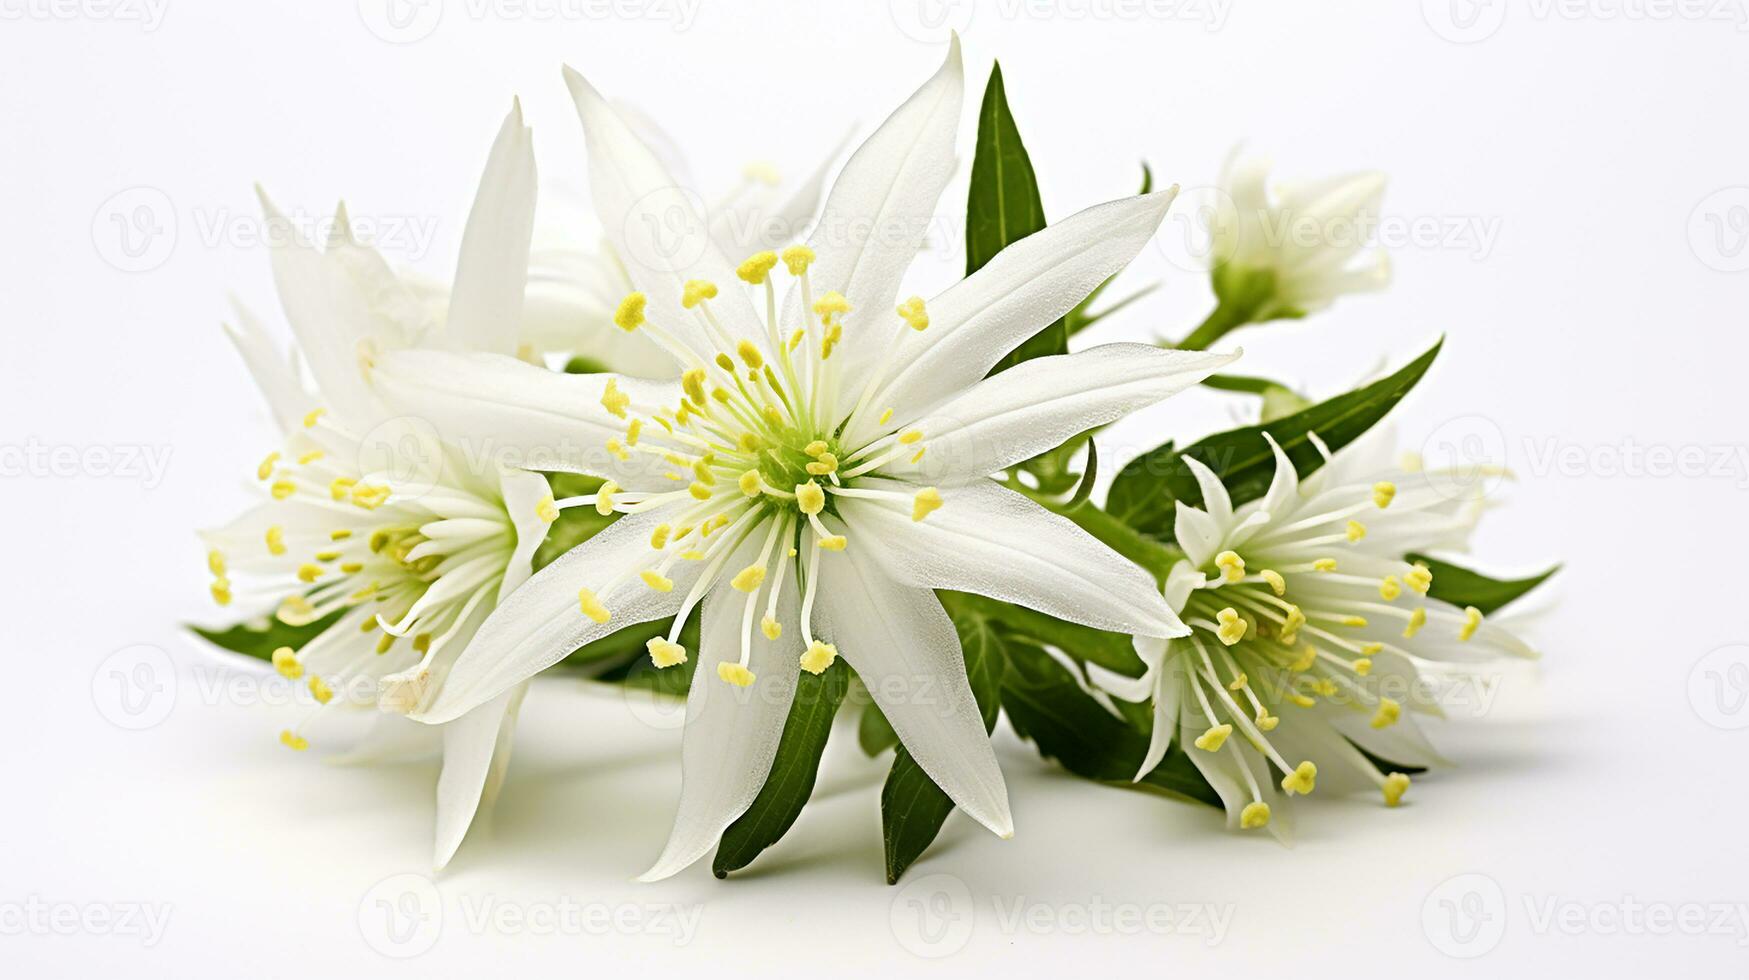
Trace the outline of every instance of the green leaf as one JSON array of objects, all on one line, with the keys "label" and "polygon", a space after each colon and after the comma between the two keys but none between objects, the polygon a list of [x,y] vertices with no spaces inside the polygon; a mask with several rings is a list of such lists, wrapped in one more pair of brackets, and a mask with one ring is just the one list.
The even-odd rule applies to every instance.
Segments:
[{"label": "green leaf", "polygon": [[858,739],[860,747],[871,758],[898,745],[898,736],[878,706],[870,701],[864,708],[859,720]]},{"label": "green leaf", "polygon": [[1179,451],[1170,442],[1133,460],[1116,476],[1106,502],[1108,512],[1138,530],[1164,540],[1171,540],[1176,501],[1182,499],[1193,505],[1201,502],[1201,492],[1183,457],[1193,457],[1208,466],[1224,483],[1235,506],[1262,497],[1274,474],[1274,457],[1263,435],[1266,430],[1280,443],[1302,478],[1317,470],[1325,460],[1308,436],[1314,431],[1332,451],[1340,450],[1380,421],[1421,380],[1442,346],[1438,344],[1390,376],[1269,423],[1245,427],[1213,435]]},{"label": "green leaf", "polygon": [[[1006,246],[1044,228],[1046,223],[1035,174],[1006,100],[1000,64],[994,65],[982,100],[967,206],[966,275],[971,276]],[[992,375],[1028,359],[1067,352],[1066,322],[1059,318],[1011,352],[991,371]]]},{"label": "green leaf", "polygon": [[1261,378],[1230,375],[1215,375],[1204,380],[1201,384],[1212,389],[1258,395],[1262,401],[1261,421],[1266,424],[1312,407],[1313,402],[1283,384]]},{"label": "green leaf", "polygon": [[[600,515],[593,506],[566,507],[560,511],[558,519],[549,526],[546,537],[534,556],[533,567],[537,572],[568,551],[592,537],[618,519],[618,514]],[[545,474],[555,498],[579,496],[596,492],[604,482],[598,478],[566,473]]]},{"label": "green leaf", "polygon": [[344,611],[337,611],[317,621],[301,626],[288,626],[272,616],[259,623],[240,623],[227,629],[213,630],[191,625],[189,629],[211,643],[225,650],[271,662],[273,651],[284,646],[298,650],[330,626],[342,615]]},{"label": "green leaf", "polygon": [[1557,565],[1539,574],[1519,579],[1496,579],[1441,560],[1418,554],[1405,556],[1409,562],[1424,564],[1434,575],[1428,593],[1430,597],[1461,607],[1474,606],[1486,616],[1528,593],[1559,571],[1561,566]]},{"label": "green leaf", "polygon": [[1185,754],[1174,745],[1159,765],[1138,783],[1132,779],[1146,755],[1150,735],[1111,715],[1083,689],[1069,670],[1037,646],[1010,641],[1007,648],[1010,667],[1004,682],[1003,705],[1016,732],[1034,742],[1041,754],[1081,777],[1117,786],[1154,789],[1220,808],[1222,802]]},{"label": "green leaf", "polygon": [[[888,884],[894,884],[934,840],[955,804],[924,772],[904,747],[900,745],[882,793],[882,811]],[[1000,691],[1007,663],[1003,643],[993,624],[981,617],[964,615],[953,618],[960,637],[971,688],[983,715],[986,731],[992,730],[1000,710]]]},{"label": "green leaf", "polygon": [[713,862],[713,872],[719,879],[749,864],[765,849],[778,841],[794,823],[812,794],[822,754],[831,732],[832,722],[848,688],[850,671],[842,661],[836,661],[819,676],[801,671],[796,691],[767,780],[749,809],[725,830]]}]

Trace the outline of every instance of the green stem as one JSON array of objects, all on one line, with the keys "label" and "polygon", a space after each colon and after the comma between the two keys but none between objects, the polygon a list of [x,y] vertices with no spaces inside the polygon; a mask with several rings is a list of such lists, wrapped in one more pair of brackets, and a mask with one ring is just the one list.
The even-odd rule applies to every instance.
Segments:
[{"label": "green stem", "polygon": [[1227,333],[1250,322],[1252,311],[1231,303],[1222,303],[1188,336],[1174,347],[1185,350],[1206,350]]}]

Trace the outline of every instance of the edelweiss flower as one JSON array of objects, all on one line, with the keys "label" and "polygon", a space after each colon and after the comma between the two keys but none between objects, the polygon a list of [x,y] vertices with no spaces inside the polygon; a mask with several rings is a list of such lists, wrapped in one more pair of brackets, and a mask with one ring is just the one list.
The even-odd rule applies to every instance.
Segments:
[{"label": "edelweiss flower", "polygon": [[[986,379],[1003,355],[1056,318],[1131,259],[1160,223],[1172,192],[1116,201],[1087,210],[1012,245],[977,273],[927,301],[897,293],[951,168],[963,86],[957,41],[944,66],[852,156],[833,187],[811,244],[755,254],[736,266],[711,246],[696,213],[681,222],[691,235],[660,250],[646,236],[673,226],[672,179],[586,80],[567,73],[587,133],[597,210],[625,237],[615,243],[640,289],[617,306],[618,325],[650,335],[687,368],[679,384],[544,373],[509,359],[406,352],[380,362],[378,384],[457,439],[495,439],[550,468],[589,472],[611,480],[599,493],[558,503],[627,515],[535,576],[489,619],[421,718],[443,722],[507,690],[585,642],[640,621],[676,616],[674,630],[647,645],[658,667],[700,656],[689,698],[680,810],[666,851],[645,878],[667,877],[703,855],[763,786],[801,669],[821,673],[841,654],[858,673],[917,762],[965,811],[999,835],[1012,833],[1005,788],[968,682],[956,632],[931,589],[974,591],[1103,628],[1161,637],[1185,632],[1148,576],[1066,520],[985,477],[1197,382],[1233,357],[1120,344],[1030,361]],[[680,624],[702,603],[701,650],[680,646]],[[781,303],[775,279],[780,266],[791,282]]]},{"label": "edelweiss flower", "polygon": [[[366,380],[369,364],[387,351],[414,346],[511,351],[514,347],[534,197],[530,137],[517,109],[510,114],[493,148],[464,237],[453,295],[433,297],[425,284],[398,276],[376,252],[352,240],[344,207],[336,217],[334,235],[322,251],[291,233],[284,217],[262,196],[269,218],[286,230],[272,256],[280,298],[320,395],[310,393],[294,360],[282,357],[251,315],[239,309],[239,326],[229,329],[284,431],[284,443],[261,461],[255,475],[270,498],[223,528],[204,533],[214,597],[221,605],[265,599],[286,624],[302,625],[332,617],[334,622],[301,649],[280,648],[272,658],[281,675],[305,682],[319,709],[303,724],[280,733],[282,743],[298,751],[308,747],[307,726],[332,712],[365,705],[404,715],[430,695],[496,604],[530,576],[534,553],[556,513],[544,476],[492,465],[477,473],[462,456],[412,420],[394,418]],[[437,864],[444,865],[459,844],[487,788],[502,776],[520,687],[443,727],[444,767],[439,786]]]},{"label": "edelweiss flower", "polygon": [[1177,503],[1176,536],[1187,557],[1169,572],[1165,598],[1192,629],[1190,636],[1167,641],[1139,636],[1134,644],[1148,671],[1134,679],[1089,665],[1095,685],[1126,701],[1154,701],[1153,741],[1137,778],[1154,768],[1175,738],[1225,802],[1230,824],[1247,829],[1266,826],[1285,840],[1281,795],[1307,794],[1320,785],[1340,793],[1371,788],[1394,807],[1410,785],[1407,774],[1381,771],[1374,759],[1423,768],[1442,762],[1405,710],[1437,714],[1438,707],[1423,695],[1419,665],[1431,662],[1474,662],[1534,654],[1524,643],[1471,608],[1459,609],[1428,596],[1433,574],[1404,555],[1463,546],[1479,512],[1479,502],[1444,492],[1419,475],[1393,469],[1382,456],[1389,435],[1376,433],[1332,458],[1322,442],[1312,438],[1329,462],[1304,482],[1275,440],[1276,473],[1266,497],[1235,509],[1218,477],[1194,459],[1186,458],[1202,489],[1204,508]]},{"label": "edelweiss flower", "polygon": [[1377,219],[1385,184],[1383,175],[1371,173],[1299,182],[1279,182],[1271,196],[1266,161],[1241,159],[1235,152],[1225,167],[1220,184],[1234,207],[1219,210],[1211,223],[1212,251],[1218,262],[1212,273],[1213,288],[1222,303],[1249,311],[1248,322],[1298,317],[1321,310],[1343,294],[1383,289],[1390,281],[1389,256],[1380,248],[1368,258],[1362,254]]}]

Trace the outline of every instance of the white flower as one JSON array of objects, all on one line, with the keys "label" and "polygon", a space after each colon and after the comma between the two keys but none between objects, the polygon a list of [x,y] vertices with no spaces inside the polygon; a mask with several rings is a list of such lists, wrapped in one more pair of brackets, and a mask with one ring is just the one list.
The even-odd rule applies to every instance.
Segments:
[{"label": "white flower", "polygon": [[1425,477],[1392,467],[1384,456],[1389,434],[1376,431],[1334,456],[1313,436],[1327,463],[1304,482],[1272,437],[1277,470],[1266,496],[1235,509],[1219,479],[1197,460],[1186,457],[1203,493],[1203,509],[1177,504],[1176,536],[1187,557],[1170,570],[1165,598],[1192,629],[1190,636],[1168,640],[1137,636],[1135,647],[1148,670],[1134,680],[1090,664],[1094,684],[1125,701],[1153,701],[1153,740],[1137,778],[1152,770],[1175,740],[1225,801],[1230,825],[1249,829],[1266,825],[1285,840],[1283,797],[1323,787],[1338,793],[1372,789],[1394,807],[1409,786],[1407,774],[1382,771],[1357,748],[1378,759],[1421,768],[1442,761],[1413,722],[1412,712],[1439,713],[1436,701],[1426,696],[1420,667],[1430,663],[1473,663],[1534,654],[1526,644],[1473,609],[1460,609],[1430,597],[1431,572],[1404,559],[1407,554],[1462,548],[1480,510],[1479,501],[1446,492]]},{"label": "white flower", "polygon": [[1271,195],[1267,161],[1241,158],[1236,152],[1228,161],[1220,182],[1233,207],[1219,209],[1211,222],[1212,252],[1219,260],[1212,274],[1214,289],[1221,302],[1246,309],[1249,323],[1305,315],[1325,308],[1343,294],[1383,289],[1390,281],[1389,256],[1381,249],[1364,251],[1378,218],[1385,185],[1383,174],[1367,173],[1311,181],[1277,182]]},{"label": "white flower", "polygon": [[[495,143],[464,235],[453,293],[442,295],[420,280],[399,275],[373,250],[352,239],[344,207],[324,251],[301,239],[263,194],[269,220],[283,224],[272,257],[277,290],[315,385],[306,385],[298,361],[282,356],[247,310],[229,330],[284,432],[284,442],[261,461],[255,474],[269,498],[225,527],[203,533],[216,601],[268,607],[285,623],[299,626],[333,616],[335,621],[300,650],[276,650],[273,665],[288,679],[305,681],[319,708],[299,727],[281,732],[281,742],[296,750],[308,747],[308,727],[332,713],[363,706],[404,715],[430,695],[493,608],[532,574],[532,558],[556,512],[544,476],[494,465],[476,473],[459,454],[413,420],[395,418],[367,381],[368,365],[387,352],[415,347],[510,352],[514,349],[535,193],[531,140],[517,108],[509,115]],[[444,766],[438,789],[437,865],[446,863],[507,764],[509,733],[523,690],[517,687],[442,727]]]},{"label": "white flower", "polygon": [[[645,878],[667,877],[702,856],[763,786],[801,669],[823,672],[839,654],[856,670],[921,768],[970,815],[1001,836],[1013,830],[1006,791],[969,685],[957,634],[932,589],[973,591],[1102,628],[1163,637],[1185,632],[1148,576],[1066,520],[985,477],[1196,383],[1233,357],[1120,344],[1030,361],[986,379],[998,360],[1126,264],[1157,229],[1173,192],[1119,200],[1087,210],[1011,245],[980,271],[927,301],[898,292],[951,170],[963,88],[957,40],[945,64],[858,149],[835,182],[810,245],[755,254],[737,267],[711,245],[696,214],[677,222],[689,236],[657,243],[649,235],[674,227],[672,178],[582,76],[567,72],[586,132],[596,205],[623,257],[638,288],[615,312],[621,327],[647,332],[688,367],[681,384],[545,373],[508,359],[409,352],[381,361],[378,383],[446,432],[495,441],[549,468],[595,473],[613,481],[598,495],[560,502],[628,515],[536,575],[487,622],[422,717],[443,722],[509,689],[588,641],[634,623],[675,615],[674,631],[648,645],[658,666],[683,662],[678,625],[703,603],[701,658],[689,698],[680,810],[667,849]],[[781,300],[774,279],[780,263],[792,282]]]}]

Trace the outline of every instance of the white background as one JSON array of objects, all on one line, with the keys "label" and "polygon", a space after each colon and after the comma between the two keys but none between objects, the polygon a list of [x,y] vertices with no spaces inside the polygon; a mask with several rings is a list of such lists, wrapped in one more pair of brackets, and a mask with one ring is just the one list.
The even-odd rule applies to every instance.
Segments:
[{"label": "white background", "polygon": [[[260,179],[289,211],[318,215],[344,194],[356,218],[430,229],[430,246],[384,240],[394,257],[446,276],[486,148],[514,92],[522,96],[546,176],[578,184],[581,141],[558,74],[562,61],[664,122],[708,188],[724,189],[753,158],[805,170],[853,124],[864,133],[939,64],[942,32],[908,2],[642,4],[629,21],[589,7],[431,0],[397,33],[377,0],[263,3],[0,0],[0,267],[5,269],[0,420],[5,670],[0,727],[0,969],[10,976],[444,976],[491,971],[885,975],[935,957],[963,973],[1330,974],[1345,971],[1724,975],[1749,960],[1743,913],[1657,936],[1621,908],[1749,903],[1745,770],[1749,620],[1745,604],[1745,316],[1749,223],[1749,41],[1741,5],[1507,5],[1419,3],[1074,4],[1060,15],[1017,3],[927,8],[964,29],[970,103],[998,55],[1053,218],[1131,190],[1143,157],[1163,180],[1201,186],[1240,139],[1295,177],[1377,168],[1392,175],[1385,213],[1406,226],[1455,230],[1453,240],[1395,247],[1396,285],[1309,323],[1245,333],[1246,367],[1328,394],[1447,335],[1443,358],[1398,416],[1406,447],[1488,446],[1516,470],[1478,536],[1479,562],[1508,573],[1567,562],[1530,634],[1546,654],[1476,720],[1433,732],[1459,768],[1418,780],[1406,807],[1313,798],[1294,848],[1225,833],[1212,810],[1067,779],[1005,730],[998,739],[1020,834],[1003,843],[957,816],[899,889],[883,885],[877,797],[881,771],[840,735],[816,799],[791,834],[743,875],[719,883],[703,864],[660,886],[631,885],[664,840],[678,787],[678,732],[653,707],[565,680],[535,687],[499,813],[433,886],[390,876],[429,873],[432,768],[342,769],[283,751],[273,737],[292,713],[212,690],[217,668],[177,627],[216,620],[192,528],[222,521],[250,500],[244,478],[273,442],[270,421],[218,326],[229,289],[270,313],[274,305],[250,184]],[[1181,334],[1211,305],[1205,279],[1175,267],[1168,246],[1146,251],[1125,282],[1166,286],[1102,335]],[[1221,426],[1238,403],[1195,391],[1113,431],[1109,456]],[[621,925],[601,936],[469,923],[486,903],[537,914],[564,901],[612,906]],[[96,911],[146,904],[170,915],[159,941],[19,918],[34,901]],[[1214,906],[1228,923],[1218,937],[1206,917],[1121,937],[1081,915],[1100,906]],[[29,446],[169,453],[161,480],[85,458],[69,472],[25,461]],[[117,710],[117,691],[135,662],[164,664],[144,717]],[[408,945],[385,940],[382,898],[426,914]],[[670,904],[700,915],[683,946],[645,911]],[[155,220],[144,256],[126,252],[115,219]],[[937,284],[961,261],[952,242],[919,275]],[[951,228],[963,206],[963,175],[942,203]]]}]

